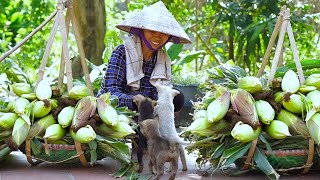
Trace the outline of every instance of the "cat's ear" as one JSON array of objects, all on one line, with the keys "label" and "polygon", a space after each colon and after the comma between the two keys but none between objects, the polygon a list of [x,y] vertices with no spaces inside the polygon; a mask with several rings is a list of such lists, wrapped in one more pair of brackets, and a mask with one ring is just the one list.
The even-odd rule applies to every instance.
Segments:
[{"label": "cat's ear", "polygon": [[173,89],[172,88],[173,91],[172,92],[173,96],[177,96],[176,95],[180,94],[180,91]]}]

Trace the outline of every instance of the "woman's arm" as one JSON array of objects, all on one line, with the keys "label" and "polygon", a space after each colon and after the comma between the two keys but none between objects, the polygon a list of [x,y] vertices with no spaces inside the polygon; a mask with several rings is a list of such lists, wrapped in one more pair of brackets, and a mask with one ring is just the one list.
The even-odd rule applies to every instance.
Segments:
[{"label": "woman's arm", "polygon": [[109,92],[113,95],[117,96],[119,100],[118,105],[121,106],[128,106],[128,108],[133,109],[132,95],[127,95],[129,94],[125,93],[130,91],[130,90],[126,88],[129,88],[126,83],[126,66],[125,53],[125,49],[123,45],[119,45],[113,52],[109,60],[107,69],[105,73],[104,79],[101,85],[101,87],[98,93],[98,97],[102,94]]}]

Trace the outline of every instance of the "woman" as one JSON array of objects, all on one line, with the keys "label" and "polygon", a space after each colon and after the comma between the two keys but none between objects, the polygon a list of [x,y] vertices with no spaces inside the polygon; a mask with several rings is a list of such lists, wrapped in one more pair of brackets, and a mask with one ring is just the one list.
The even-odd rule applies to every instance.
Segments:
[{"label": "woman", "polygon": [[[171,79],[171,60],[162,48],[167,42],[182,43],[191,43],[190,39],[183,29],[164,5],[162,1],[160,1],[148,7],[147,7],[131,16],[116,26],[119,29],[130,33],[130,36],[125,40],[123,44],[118,46],[113,52],[109,60],[108,65],[98,96],[104,93],[109,92],[119,98],[119,106],[128,106],[131,110],[136,110],[136,106],[134,100],[142,96],[147,96],[155,100],[157,99],[157,92],[155,87],[155,83],[160,83],[168,86],[172,86]],[[179,111],[184,103],[184,97],[182,92],[174,99],[175,111]]]}]

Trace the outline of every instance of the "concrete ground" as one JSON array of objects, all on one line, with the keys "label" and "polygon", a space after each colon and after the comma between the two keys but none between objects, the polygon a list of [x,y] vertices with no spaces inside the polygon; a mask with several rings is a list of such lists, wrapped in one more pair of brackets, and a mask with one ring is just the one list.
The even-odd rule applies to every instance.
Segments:
[{"label": "concrete ground", "polygon": [[[42,163],[37,166],[32,167],[27,161],[24,154],[18,151],[14,151],[5,160],[0,163],[0,180],[107,180],[116,179],[111,175],[118,170],[122,166],[117,161],[107,158],[98,161],[93,167],[89,168],[82,167],[80,164],[56,164]],[[230,174],[233,170],[230,168],[224,171],[218,170],[212,176],[206,177],[202,176],[203,173],[208,167],[201,169],[197,168],[195,161],[197,157],[193,154],[189,154],[187,157],[188,171],[186,172],[181,171],[181,162],[179,165],[178,173],[176,179],[179,180],[210,180],[208,179],[226,180],[265,180],[269,179],[264,174],[254,173],[245,174],[237,177],[230,176]],[[301,180],[302,177],[305,180],[316,180],[320,179],[320,173],[312,172],[305,175],[296,174],[288,175],[282,175],[280,179],[297,180]],[[149,175],[147,165],[148,161],[146,157],[145,162],[145,169],[138,179],[148,179]],[[165,173],[160,180],[168,179],[168,173]],[[128,179],[125,177],[117,179],[123,180]]]}]

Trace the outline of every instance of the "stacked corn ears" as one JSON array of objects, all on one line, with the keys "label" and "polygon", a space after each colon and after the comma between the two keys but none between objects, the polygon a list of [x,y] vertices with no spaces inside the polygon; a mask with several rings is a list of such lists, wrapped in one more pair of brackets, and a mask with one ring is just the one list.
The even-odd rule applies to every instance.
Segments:
[{"label": "stacked corn ears", "polygon": [[[107,93],[98,98],[89,95],[89,89],[85,86],[78,85],[73,87],[69,92],[65,92],[65,88],[58,90],[55,86],[51,86],[45,79],[40,81],[37,87],[33,89],[28,83],[16,83],[11,86],[12,92],[16,95],[14,100],[7,102],[0,110],[0,161],[13,150],[18,150],[21,145],[27,140],[36,140],[48,144],[74,144],[74,141],[88,145],[97,144],[97,151],[108,152],[111,157],[116,155],[116,159],[129,163],[130,161],[129,147],[123,141],[130,135],[135,134],[136,125],[130,118],[136,114],[125,107],[121,108],[116,108],[117,102],[116,98]],[[115,149],[110,143],[113,142],[121,143],[123,149]],[[118,153],[115,151],[123,151]]]},{"label": "stacked corn ears", "polygon": [[263,171],[272,179],[278,179],[279,175],[272,167],[269,163],[263,152],[267,150],[272,152],[273,149],[292,149],[299,148],[303,149],[308,148],[307,140],[311,137],[318,146],[320,142],[320,74],[313,74],[307,77],[304,85],[301,85],[296,72],[289,70],[281,77],[275,78],[269,88],[266,85],[266,79],[248,75],[244,70],[237,66],[221,65],[212,69],[208,70],[208,80],[203,86],[206,92],[203,98],[197,102],[193,102],[194,111],[193,116],[193,122],[186,128],[182,134],[187,138],[194,142],[186,148],[190,151],[198,151],[200,162],[211,162],[214,167],[218,168],[227,165],[229,165],[245,155],[249,149],[252,141],[258,140],[257,151],[254,157],[259,168]]}]

